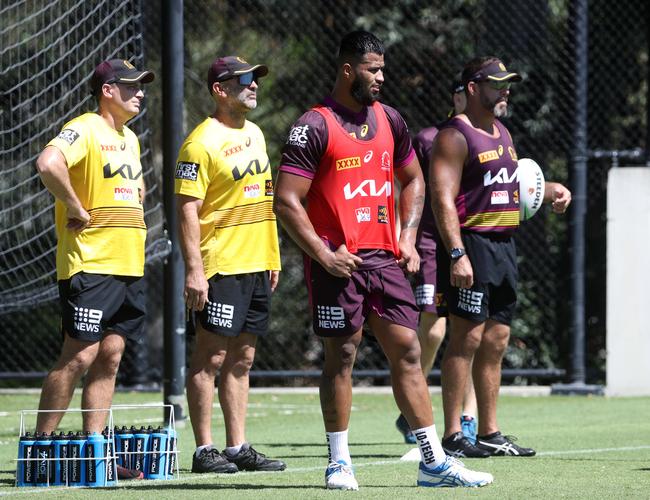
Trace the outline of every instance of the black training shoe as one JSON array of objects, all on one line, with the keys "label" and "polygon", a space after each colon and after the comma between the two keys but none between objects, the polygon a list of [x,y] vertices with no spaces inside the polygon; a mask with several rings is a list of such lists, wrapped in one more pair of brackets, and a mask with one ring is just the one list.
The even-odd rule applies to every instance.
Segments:
[{"label": "black training shoe", "polygon": [[244,471],[283,471],[286,467],[286,463],[280,460],[269,459],[263,454],[257,451],[248,443],[244,443],[241,449],[236,455],[232,456],[227,455],[224,450],[223,456],[228,460],[237,466],[238,469]]},{"label": "black training shoe", "polygon": [[517,438],[513,436],[503,436],[500,431],[494,433],[486,436],[477,436],[477,447],[487,452],[492,456],[519,456],[526,457],[533,456],[537,453],[533,448],[524,448],[517,445],[513,442],[517,440]]},{"label": "black training shoe", "polygon": [[192,473],[235,473],[239,470],[237,466],[229,460],[215,448],[211,448],[209,449],[203,449],[200,453],[198,457],[194,453],[192,461]]},{"label": "black training shoe", "polygon": [[416,444],[417,441],[415,436],[411,430],[404,416],[401,413],[395,423],[397,429],[401,432],[404,437],[405,444]]},{"label": "black training shoe", "polygon": [[492,455],[491,453],[472,444],[466,436],[464,436],[463,432],[458,432],[442,440],[441,444],[446,454],[456,458],[486,458]]}]

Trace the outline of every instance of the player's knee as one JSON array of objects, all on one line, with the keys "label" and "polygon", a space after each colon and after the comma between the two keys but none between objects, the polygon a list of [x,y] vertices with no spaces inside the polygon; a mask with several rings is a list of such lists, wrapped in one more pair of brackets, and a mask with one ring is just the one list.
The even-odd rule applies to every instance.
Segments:
[{"label": "player's knee", "polygon": [[254,359],[254,355],[245,355],[241,356],[229,363],[225,363],[228,365],[228,370],[236,377],[242,377],[248,375],[252,367]]},{"label": "player's knee", "polygon": [[116,375],[120,365],[122,357],[122,350],[111,350],[109,351],[100,352],[95,362],[101,370],[104,373],[111,376],[115,376]]},{"label": "player's knee", "polygon": [[54,370],[64,370],[69,372],[75,376],[81,375],[86,372],[93,362],[94,362],[96,353],[92,352],[81,351],[70,357],[60,358],[54,368]]},{"label": "player's knee", "polygon": [[356,356],[357,346],[351,343],[346,343],[341,346],[339,350],[340,360],[342,365],[347,367],[351,367],[354,363]]},{"label": "player's knee", "polygon": [[225,358],[225,353],[217,353],[204,357],[200,368],[204,371],[212,375],[216,375],[218,371],[222,368]]},{"label": "player's knee", "polygon": [[403,364],[415,367],[415,368],[420,369],[421,349],[419,342],[414,342],[410,344],[405,346],[404,347],[401,353],[400,360]]}]

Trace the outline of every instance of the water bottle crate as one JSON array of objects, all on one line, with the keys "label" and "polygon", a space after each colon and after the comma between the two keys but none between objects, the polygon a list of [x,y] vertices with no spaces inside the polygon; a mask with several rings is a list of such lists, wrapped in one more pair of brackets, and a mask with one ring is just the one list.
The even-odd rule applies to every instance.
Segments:
[{"label": "water bottle crate", "polygon": [[[139,471],[145,479],[171,479],[179,477],[177,436],[172,405],[150,405],[115,405],[108,409],[91,410],[69,409],[64,413],[104,412],[108,414],[108,425],[102,433],[68,432],[33,434],[26,430],[26,417],[51,410],[21,410],[20,417],[18,453],[16,472],[16,486],[23,487],[67,486],[78,487],[102,487],[118,485],[120,468]],[[169,418],[165,427],[125,425],[118,427],[114,424],[114,412],[124,414],[130,411],[141,411],[145,409],[162,409]],[[127,419],[120,418],[121,423]]]}]

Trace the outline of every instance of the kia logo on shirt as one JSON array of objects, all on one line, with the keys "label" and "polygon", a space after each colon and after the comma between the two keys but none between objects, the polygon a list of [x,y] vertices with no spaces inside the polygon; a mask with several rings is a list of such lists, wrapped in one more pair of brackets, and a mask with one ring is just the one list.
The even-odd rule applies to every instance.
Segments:
[{"label": "kia logo on shirt", "polygon": [[354,199],[356,196],[367,197],[390,197],[392,190],[390,181],[386,181],[378,187],[374,179],[369,179],[365,180],[355,188],[352,187],[351,183],[347,183],[344,187],[344,195],[346,200]]}]

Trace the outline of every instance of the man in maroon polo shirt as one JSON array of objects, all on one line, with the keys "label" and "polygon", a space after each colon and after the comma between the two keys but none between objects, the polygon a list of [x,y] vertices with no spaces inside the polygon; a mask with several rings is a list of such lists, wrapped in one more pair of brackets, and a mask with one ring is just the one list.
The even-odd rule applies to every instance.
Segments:
[{"label": "man in maroon polo shirt", "polygon": [[[464,446],[460,420],[463,395],[473,359],[472,373],[477,397],[479,424],[476,446],[490,455],[533,456],[536,450],[519,446],[500,432],[496,417],[496,411],[501,375],[501,362],[510,336],[510,324],[516,303],[517,263],[513,235],[519,224],[519,186],[516,175],[517,155],[509,132],[498,118],[506,115],[511,83],[521,81],[521,76],[507,70],[504,64],[496,57],[480,57],[468,62],[461,73],[467,99],[465,112],[451,119],[438,134],[433,148],[429,174],[432,205],[438,228],[446,252],[438,251],[438,281],[447,302],[451,331],[442,363],[442,389],[445,424],[443,446],[449,454],[462,454]],[[547,181],[544,197],[558,214],[564,212],[571,201],[571,192],[560,184]]]},{"label": "man in maroon polo shirt", "polygon": [[[377,102],[384,79],[384,47],[380,40],[369,32],[355,31],[344,36],[339,50],[337,78],[331,96],[299,118],[290,131],[283,153],[273,208],[285,228],[305,253],[305,276],[309,288],[314,330],[323,339],[325,359],[320,387],[321,404],[329,450],[329,463],[325,475],[327,489],[358,490],[348,447],[348,427],[352,400],[351,377],[356,351],[362,337],[362,325],[367,321],[389,361],[395,399],[416,437],[422,456],[418,473],[418,486],[480,486],[493,482],[491,474],[469,471],[459,462],[446,456],[436,434],[428,391],[419,363],[420,349],[415,331],[418,313],[413,294],[403,272],[415,272],[420,264],[414,244],[424,198],[424,185],[421,170],[411,144],[406,125],[398,111]],[[400,181],[400,238],[396,238],[393,189],[393,175]]]}]

